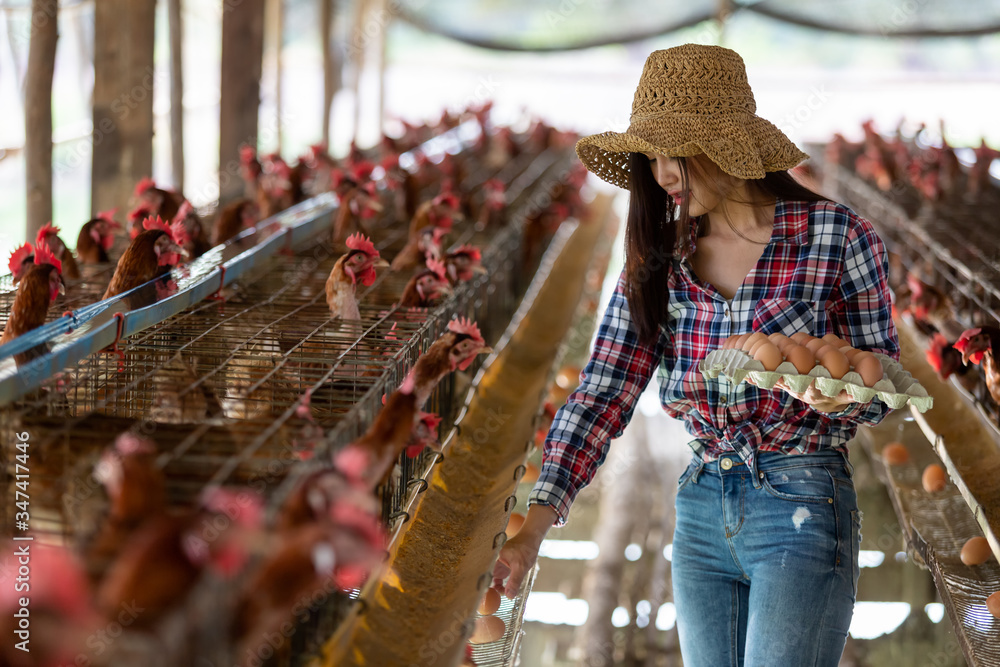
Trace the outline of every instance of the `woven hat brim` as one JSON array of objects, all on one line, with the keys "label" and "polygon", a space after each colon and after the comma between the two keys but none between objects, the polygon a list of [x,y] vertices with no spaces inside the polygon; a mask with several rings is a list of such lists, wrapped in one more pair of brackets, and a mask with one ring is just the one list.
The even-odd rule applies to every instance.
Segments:
[{"label": "woven hat brim", "polygon": [[766,172],[788,170],[808,158],[782,131],[768,121],[753,114],[737,112],[722,114],[681,116],[672,114],[668,125],[660,115],[634,119],[625,133],[606,132],[581,138],[576,145],[577,155],[588,169],[604,180],[625,189],[629,188],[629,152],[653,152],[673,157],[688,157],[703,153],[725,172],[739,178],[762,179]]}]

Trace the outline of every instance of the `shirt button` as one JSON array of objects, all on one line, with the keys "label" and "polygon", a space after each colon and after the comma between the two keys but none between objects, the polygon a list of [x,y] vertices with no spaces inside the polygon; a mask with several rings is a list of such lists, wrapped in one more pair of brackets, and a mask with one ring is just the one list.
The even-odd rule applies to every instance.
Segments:
[{"label": "shirt button", "polygon": [[727,307],[724,312],[724,316],[727,318],[731,317],[730,316],[730,311]]},{"label": "shirt button", "polygon": [[721,396],[719,399],[720,406],[721,405],[726,405],[727,403],[727,399],[725,396]]},{"label": "shirt button", "polygon": [[730,458],[722,458],[720,463],[720,467],[724,470],[729,470],[732,468],[733,464]]}]

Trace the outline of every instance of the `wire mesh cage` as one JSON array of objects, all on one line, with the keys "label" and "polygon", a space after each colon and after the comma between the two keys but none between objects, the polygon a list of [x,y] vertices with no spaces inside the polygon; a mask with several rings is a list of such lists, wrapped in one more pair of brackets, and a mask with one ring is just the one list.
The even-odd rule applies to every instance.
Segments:
[{"label": "wire mesh cage", "polygon": [[[506,326],[535,267],[523,251],[524,217],[547,205],[547,187],[565,180],[569,152],[548,150],[541,153],[526,152],[498,168],[471,168],[462,180],[461,191],[474,192],[492,177],[506,184],[508,226],[480,228],[471,221],[454,226],[451,242],[480,246],[486,273],[459,285],[444,302],[428,309],[399,307],[398,301],[409,276],[383,271],[371,286],[358,289],[359,321],[333,319],[324,286],[340,251],[330,241],[329,227],[321,223],[318,234],[268,258],[222,291],[224,299],[202,300],[116,343],[117,353],[96,353],[45,381],[42,387],[2,407],[0,431],[8,441],[17,432],[29,431],[32,441],[32,530],[40,541],[77,546],[91,541],[106,512],[107,500],[93,470],[118,434],[130,430],[156,443],[156,464],[164,475],[167,506],[175,513],[193,510],[209,487],[247,488],[263,496],[271,516],[296,484],[343,446],[358,438],[379,412],[383,398],[397,388],[418,357],[441,335],[453,314],[475,320],[487,341],[495,340]],[[234,592],[247,583],[206,573],[167,632],[176,640],[169,651],[134,637],[116,644],[116,662],[139,660],[149,664],[194,664],[195,659],[240,660],[227,640]],[[303,664],[319,647],[353,603],[358,590],[343,592],[332,587],[300,605],[295,629],[260,659],[270,664]],[[405,508],[429,467],[445,455],[428,450],[415,457],[401,456],[397,470],[380,490],[383,522],[390,527],[407,518]],[[447,441],[473,375],[451,374],[438,385],[423,409],[441,416],[441,440]],[[368,226],[380,254],[391,258],[407,243],[407,230],[386,213]],[[299,408],[305,396],[324,437],[304,446]],[[5,504],[5,533],[13,531],[14,504]],[[13,461],[7,458],[4,469],[12,480]]]}]

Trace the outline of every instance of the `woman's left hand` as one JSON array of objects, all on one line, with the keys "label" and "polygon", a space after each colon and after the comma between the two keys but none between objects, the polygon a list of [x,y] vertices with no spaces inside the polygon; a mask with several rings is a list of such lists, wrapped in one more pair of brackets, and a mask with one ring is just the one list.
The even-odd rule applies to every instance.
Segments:
[{"label": "woman's left hand", "polygon": [[827,397],[815,386],[815,382],[810,383],[804,392],[795,392],[786,385],[783,379],[779,379],[774,387],[785,391],[792,396],[810,405],[814,410],[826,413],[839,412],[855,401],[846,390],[842,390],[833,397]]}]

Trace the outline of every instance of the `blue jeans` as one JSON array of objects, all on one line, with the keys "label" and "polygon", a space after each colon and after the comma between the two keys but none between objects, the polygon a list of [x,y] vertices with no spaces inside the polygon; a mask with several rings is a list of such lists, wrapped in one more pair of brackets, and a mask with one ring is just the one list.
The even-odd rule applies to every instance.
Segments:
[{"label": "blue jeans", "polygon": [[680,644],[685,667],[836,667],[843,651],[856,600],[861,517],[851,476],[852,468],[843,455],[829,451],[815,454],[795,455],[759,453],[756,479],[734,453],[709,463],[694,460],[680,478],[676,501],[676,523],[672,551],[672,579]]}]

